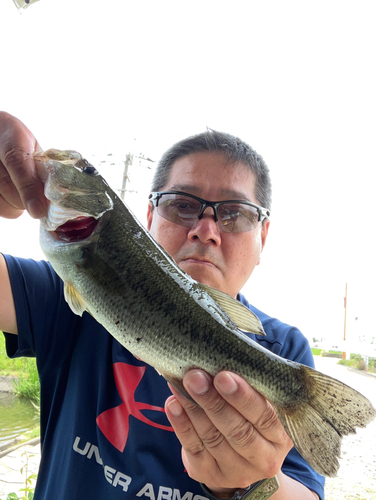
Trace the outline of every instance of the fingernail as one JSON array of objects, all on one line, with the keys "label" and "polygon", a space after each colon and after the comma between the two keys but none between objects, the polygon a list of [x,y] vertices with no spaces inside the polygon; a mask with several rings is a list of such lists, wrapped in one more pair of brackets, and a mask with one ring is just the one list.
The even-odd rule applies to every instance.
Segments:
[{"label": "fingernail", "polygon": [[221,373],[215,380],[215,385],[216,387],[221,393],[229,395],[235,393],[238,389],[238,385],[230,373]]},{"label": "fingernail", "polygon": [[175,399],[168,403],[168,408],[171,413],[176,417],[178,417],[182,415],[183,409],[180,403]]},{"label": "fingernail", "polygon": [[26,207],[29,214],[34,218],[39,218],[43,216],[45,211],[45,207],[44,206],[38,198],[34,198],[29,200],[26,202]]},{"label": "fingernail", "polygon": [[199,395],[203,395],[204,394],[208,391],[209,387],[209,383],[207,378],[205,374],[201,372],[195,372],[189,377],[188,382],[189,387],[191,391]]}]

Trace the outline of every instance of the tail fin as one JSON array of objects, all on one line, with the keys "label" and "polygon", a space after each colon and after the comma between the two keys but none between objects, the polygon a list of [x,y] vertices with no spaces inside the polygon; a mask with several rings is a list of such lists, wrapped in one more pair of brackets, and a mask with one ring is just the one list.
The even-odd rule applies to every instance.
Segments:
[{"label": "tail fin", "polygon": [[287,408],[279,407],[275,408],[280,420],[293,442],[297,450],[310,465],[319,473],[325,476],[334,477],[338,471],[339,465],[341,438],[346,435],[356,433],[356,427],[364,427],[376,417],[376,411],[368,399],[353,389],[339,381],[306,366],[300,366],[304,371],[310,387],[308,401],[300,405],[299,409],[291,411]]}]

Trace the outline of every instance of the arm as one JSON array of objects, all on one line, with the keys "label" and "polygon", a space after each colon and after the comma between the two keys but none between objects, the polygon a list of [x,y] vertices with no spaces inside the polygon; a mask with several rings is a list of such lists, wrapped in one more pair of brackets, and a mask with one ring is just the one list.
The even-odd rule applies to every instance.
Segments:
[{"label": "arm", "polygon": [[9,277],[7,266],[4,258],[2,254],[0,254],[0,330],[10,333],[17,334],[17,325],[15,309],[11,287]]},{"label": "arm", "polygon": [[[36,139],[23,123],[8,113],[0,111],[0,216],[11,219],[20,216],[26,207],[31,215],[35,217],[42,217],[46,210],[46,200],[43,193],[43,186],[36,172],[33,157],[34,152],[41,149]],[[17,334],[17,326],[15,310],[8,272],[4,257],[0,254],[0,329],[10,333]]]},{"label": "arm", "polygon": [[206,485],[213,495],[219,498],[231,498],[236,491],[260,480],[278,475],[280,486],[277,492],[272,496],[273,500],[317,500],[318,496],[302,484],[282,473],[281,467],[287,454],[292,447],[292,443],[283,428],[270,404],[239,376],[225,372],[218,374],[213,381],[209,375],[194,369],[184,377],[185,387],[200,406],[194,404],[172,389],[173,396],[168,399],[166,405],[166,413],[182,445],[182,458],[188,473],[195,480]]}]

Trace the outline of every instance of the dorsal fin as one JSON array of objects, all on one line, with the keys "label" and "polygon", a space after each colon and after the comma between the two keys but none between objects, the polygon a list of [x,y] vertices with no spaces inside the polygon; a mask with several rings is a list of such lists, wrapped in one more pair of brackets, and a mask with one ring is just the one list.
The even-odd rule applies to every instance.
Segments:
[{"label": "dorsal fin", "polygon": [[213,298],[239,329],[243,331],[265,336],[265,333],[262,324],[257,316],[249,309],[240,302],[223,292],[214,289],[207,285],[201,284],[205,291]]}]

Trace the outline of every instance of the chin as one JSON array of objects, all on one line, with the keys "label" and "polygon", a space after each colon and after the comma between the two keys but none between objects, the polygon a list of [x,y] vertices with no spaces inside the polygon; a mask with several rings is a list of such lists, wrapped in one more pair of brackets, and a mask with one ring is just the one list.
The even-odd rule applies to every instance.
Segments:
[{"label": "chin", "polygon": [[217,276],[214,276],[220,272],[216,269],[202,266],[198,270],[196,265],[187,264],[181,263],[184,264],[180,266],[183,270],[195,280],[200,283],[204,284],[216,289],[221,289],[220,282]]}]

